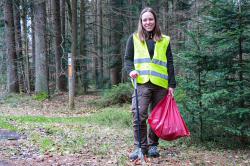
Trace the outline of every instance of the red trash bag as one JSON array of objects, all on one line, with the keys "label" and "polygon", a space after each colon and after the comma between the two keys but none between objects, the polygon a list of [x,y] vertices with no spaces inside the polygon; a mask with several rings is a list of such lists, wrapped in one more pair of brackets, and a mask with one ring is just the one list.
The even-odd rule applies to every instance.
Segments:
[{"label": "red trash bag", "polygon": [[178,109],[178,107],[174,99],[171,95],[166,95],[154,108],[151,113],[148,119],[148,123],[150,124],[151,128],[158,137],[164,140],[168,140],[169,141],[177,139],[181,137],[190,136],[190,133]]}]

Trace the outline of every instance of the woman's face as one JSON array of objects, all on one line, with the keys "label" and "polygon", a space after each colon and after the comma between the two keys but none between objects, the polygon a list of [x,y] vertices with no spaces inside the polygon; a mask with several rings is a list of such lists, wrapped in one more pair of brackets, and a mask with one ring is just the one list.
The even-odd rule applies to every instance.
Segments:
[{"label": "woman's face", "polygon": [[155,20],[154,15],[150,12],[146,12],[142,14],[142,25],[145,30],[149,32],[152,31],[153,31],[153,30],[155,26]]}]

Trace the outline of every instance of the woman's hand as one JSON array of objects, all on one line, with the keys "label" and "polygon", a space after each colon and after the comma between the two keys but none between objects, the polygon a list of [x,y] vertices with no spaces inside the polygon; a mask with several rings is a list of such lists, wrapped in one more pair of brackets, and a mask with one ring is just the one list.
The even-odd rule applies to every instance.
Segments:
[{"label": "woman's hand", "polygon": [[171,95],[173,98],[174,94],[174,88],[169,87],[168,90],[168,95]]},{"label": "woman's hand", "polygon": [[134,79],[138,77],[139,73],[135,70],[134,70],[130,72],[129,75],[132,79]]}]

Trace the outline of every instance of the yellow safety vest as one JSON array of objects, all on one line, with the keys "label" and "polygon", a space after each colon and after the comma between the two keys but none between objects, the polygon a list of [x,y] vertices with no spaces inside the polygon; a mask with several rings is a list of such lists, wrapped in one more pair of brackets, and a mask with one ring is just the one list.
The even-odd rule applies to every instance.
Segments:
[{"label": "yellow safety vest", "polygon": [[168,78],[167,61],[166,52],[170,41],[170,37],[163,35],[161,40],[156,42],[154,52],[153,58],[151,60],[149,53],[146,42],[141,42],[138,36],[138,34],[134,34],[133,36],[134,48],[134,63],[135,69],[138,73],[139,71],[139,76],[137,78],[137,82],[142,84],[148,82],[150,79],[150,82],[166,89],[168,88]]}]

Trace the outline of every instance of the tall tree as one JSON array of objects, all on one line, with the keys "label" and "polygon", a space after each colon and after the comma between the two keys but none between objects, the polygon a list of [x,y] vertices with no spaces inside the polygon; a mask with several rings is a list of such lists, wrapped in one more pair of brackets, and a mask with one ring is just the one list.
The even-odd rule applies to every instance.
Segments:
[{"label": "tall tree", "polygon": [[72,38],[71,53],[72,51],[71,60],[71,72],[69,72],[69,76],[71,83],[69,85],[69,107],[70,109],[74,109],[74,104],[75,86],[75,77],[76,79],[75,72],[75,60],[77,52],[77,0],[72,0],[71,6],[72,8]]},{"label": "tall tree", "polygon": [[18,78],[17,73],[17,66],[16,62],[17,62],[15,46],[15,29],[14,24],[13,9],[13,5],[12,1],[6,0],[4,2],[4,10],[5,30],[5,41],[6,45],[7,65],[7,89],[9,93],[18,92],[19,90]]},{"label": "tall tree", "polygon": [[47,61],[46,42],[46,4],[45,0],[40,0],[42,1],[35,1],[34,4],[34,12],[35,32],[35,51],[36,55],[35,66],[35,92],[38,93],[48,93],[48,70]]},{"label": "tall tree", "polygon": [[[28,30],[27,21],[29,5],[28,5],[26,0],[22,0],[22,8],[21,13],[22,27],[23,35],[22,33],[23,45],[22,43],[23,49],[23,55],[24,61],[23,59],[24,67],[24,73],[25,79],[24,83],[27,94],[31,92],[30,81],[30,60],[28,51],[29,45],[29,41]],[[32,54],[33,52],[33,47],[32,49]],[[33,38],[33,33],[32,36]]]},{"label": "tall tree", "polygon": [[[97,44],[94,44],[92,48],[93,49],[92,54],[93,52],[92,56],[93,54],[92,58],[93,64],[92,63],[93,68],[93,72],[92,73],[93,79],[95,83],[95,87],[98,88],[98,54],[97,50],[98,48]],[[97,20],[97,10],[98,12],[97,5],[97,1],[99,0],[94,0],[93,2],[92,0],[93,8],[94,8],[93,13],[94,17],[93,19],[96,24]],[[93,30],[93,43],[97,43],[98,34],[97,33],[97,26],[94,24],[92,24]]]},{"label": "tall tree", "polygon": [[56,0],[52,0],[52,11],[53,27],[53,31],[55,35],[54,42],[55,46],[54,48],[55,56],[56,74],[56,89],[57,91],[61,91],[67,88],[63,87],[65,84],[64,85],[62,78],[60,81],[60,77],[61,79],[63,75],[62,72],[62,58],[62,38],[61,29],[60,12],[60,1]]},{"label": "tall tree", "polygon": [[68,17],[69,23],[71,27],[72,24],[72,6],[70,5],[72,5],[70,0],[66,0],[67,8],[68,6],[67,11],[69,16]]},{"label": "tall tree", "polygon": [[[31,42],[32,52],[32,56],[31,71],[31,82],[34,82],[31,85],[35,85],[34,81],[35,79],[35,62],[36,58],[34,57],[36,57],[35,52],[35,28],[34,13],[34,3],[32,2],[30,6],[31,12],[30,11],[31,23],[31,34],[32,32],[31,37],[32,41]],[[35,86],[31,87],[33,89],[35,88],[33,87]]]},{"label": "tall tree", "polygon": [[20,15],[20,0],[16,0],[13,6],[14,13],[14,17],[15,35],[15,43],[17,59],[17,68],[18,74],[19,88],[21,92],[24,92],[24,67],[23,63],[22,46],[21,30]]},{"label": "tall tree", "polygon": [[[206,92],[210,92],[205,96],[211,102],[207,103],[208,110],[213,110],[214,106],[220,109],[220,113],[218,116],[222,128],[229,134],[245,137],[250,134],[249,129],[250,125],[248,121],[250,114],[249,107],[246,103],[250,103],[249,84],[249,76],[248,72],[250,64],[248,56],[250,55],[250,42],[248,39],[250,35],[249,29],[250,23],[249,19],[250,11],[250,2],[246,0],[231,1],[225,0],[211,0],[209,4],[208,13],[208,17],[206,21],[207,28],[212,32],[208,39],[208,44],[214,48],[211,51],[210,59],[214,66],[210,70],[208,73],[211,74],[216,82],[210,82],[210,86],[215,84],[215,88],[208,88]],[[218,107],[223,105],[225,107]]]},{"label": "tall tree", "polygon": [[96,0],[97,2],[96,8],[97,10],[97,53],[98,59],[97,57],[98,62],[97,73],[98,88],[102,88],[103,86],[103,24],[102,7],[102,0]]},{"label": "tall tree", "polygon": [[122,1],[112,0],[110,1],[113,13],[111,15],[111,30],[112,28],[111,37],[112,55],[112,61],[110,66],[111,68],[111,84],[114,85],[115,85],[121,82],[121,81],[122,61],[120,49],[121,47],[121,43],[120,39],[122,38],[122,22],[121,20],[122,18],[120,14],[116,12],[113,12],[118,9],[122,6]]},{"label": "tall tree", "polygon": [[[186,81],[182,86],[186,88],[187,100],[186,106],[193,117],[192,128],[200,124],[200,136],[201,140],[208,139],[219,140],[223,135],[231,136],[236,136],[243,139],[249,135],[249,124],[248,120],[250,116],[249,105],[250,101],[249,86],[249,76],[246,71],[248,71],[250,67],[248,55],[250,54],[249,40],[250,32],[246,30],[250,23],[248,20],[250,3],[246,1],[210,0],[203,10],[206,17],[202,17],[197,11],[197,19],[193,25],[193,30],[187,31],[190,39],[186,42],[186,46],[184,54],[185,56],[184,60],[186,65],[184,65]],[[195,1],[196,8],[199,8],[199,1]],[[194,131],[199,131],[195,128],[193,128]],[[212,125],[217,127],[211,128]]]},{"label": "tall tree", "polygon": [[86,42],[87,38],[85,37],[86,31],[85,33],[86,29],[86,25],[85,27],[86,22],[85,15],[85,2],[83,1],[81,1],[80,6],[80,54],[83,58],[82,65],[83,66],[82,69],[83,71],[80,72],[84,75],[82,76],[84,91],[86,94],[88,86],[87,69],[87,63],[86,48],[87,40]]},{"label": "tall tree", "polygon": [[60,0],[60,10],[61,24],[61,31],[62,41],[63,39],[62,43],[62,47],[65,48],[65,39],[66,41],[65,36],[65,11],[66,13],[65,8],[65,4],[66,4],[65,0]]}]

